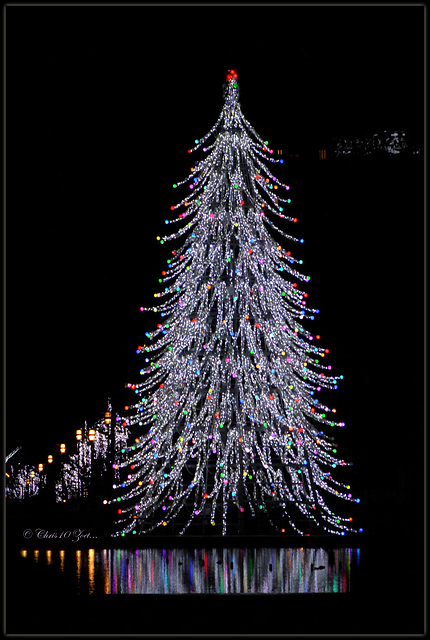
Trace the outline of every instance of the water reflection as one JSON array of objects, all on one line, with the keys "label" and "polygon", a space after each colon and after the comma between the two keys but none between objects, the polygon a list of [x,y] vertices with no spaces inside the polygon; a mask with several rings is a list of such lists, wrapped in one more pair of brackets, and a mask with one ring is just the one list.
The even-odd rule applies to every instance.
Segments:
[{"label": "water reflection", "polygon": [[61,571],[64,571],[65,552],[64,550],[60,550],[59,553],[60,563],[60,567]]},{"label": "water reflection", "polygon": [[[167,594],[214,593],[222,594],[243,593],[343,593],[351,590],[351,578],[355,568],[359,566],[360,550],[345,548],[327,550],[306,548],[226,548],[176,549],[127,549],[49,550],[44,553],[34,552],[32,560],[39,563],[43,560],[48,564],[57,564],[63,572],[66,566],[73,573],[78,593],[85,594],[101,593],[108,594]],[[21,550],[22,557],[29,557],[26,550]]]}]

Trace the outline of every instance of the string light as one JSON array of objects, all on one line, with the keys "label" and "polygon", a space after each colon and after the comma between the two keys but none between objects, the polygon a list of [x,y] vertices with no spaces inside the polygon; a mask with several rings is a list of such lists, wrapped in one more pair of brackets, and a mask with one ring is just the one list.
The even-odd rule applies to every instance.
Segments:
[{"label": "string light", "polygon": [[[171,523],[183,522],[182,535],[194,520],[203,519],[226,534],[229,522],[261,513],[280,532],[287,530],[305,535],[311,530],[341,535],[352,530],[350,516],[341,517],[330,510],[327,495],[358,503],[344,484],[331,476],[332,469],[350,464],[334,456],[332,437],[325,434],[320,427],[345,426],[334,420],[334,411],[314,396],[317,391],[337,388],[341,376],[330,375],[331,368],[320,361],[329,351],[313,342],[321,337],[310,332],[301,321],[312,321],[320,310],[308,308],[308,297],[301,285],[311,278],[295,268],[304,262],[292,256],[292,245],[304,243],[274,224],[276,218],[295,224],[298,219],[283,212],[294,204],[290,186],[282,183],[272,172],[267,163],[278,164],[268,143],[261,138],[241,112],[236,70],[228,71],[224,105],[216,124],[187,151],[205,153],[186,178],[172,187],[193,186],[180,202],[169,207],[180,215],[165,221],[168,225],[180,223],[178,231],[156,238],[161,243],[182,240],[182,247],[171,252],[160,280],[165,289],[155,294],[157,305],[140,309],[161,315],[156,329],[145,334],[149,342],[137,350],[144,356],[143,381],[133,385],[136,396],[129,404],[124,424],[141,437],[133,448],[129,447],[119,467],[125,475],[120,490],[121,508],[114,536],[165,528]],[[284,238],[284,246],[274,239],[273,234]]]}]

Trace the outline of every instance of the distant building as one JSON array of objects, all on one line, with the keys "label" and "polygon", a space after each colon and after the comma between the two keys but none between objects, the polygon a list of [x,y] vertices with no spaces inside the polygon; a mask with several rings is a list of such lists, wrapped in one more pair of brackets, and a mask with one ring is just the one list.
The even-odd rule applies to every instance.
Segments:
[{"label": "distant building", "polygon": [[[420,155],[421,151],[416,145],[411,146],[404,131],[391,131],[385,130],[383,131],[366,135],[362,137],[355,137],[351,136],[343,137],[338,137],[333,140],[332,148],[329,154],[333,157],[366,157],[386,155],[388,156],[409,155]],[[319,150],[319,159],[326,159],[326,151]]]}]

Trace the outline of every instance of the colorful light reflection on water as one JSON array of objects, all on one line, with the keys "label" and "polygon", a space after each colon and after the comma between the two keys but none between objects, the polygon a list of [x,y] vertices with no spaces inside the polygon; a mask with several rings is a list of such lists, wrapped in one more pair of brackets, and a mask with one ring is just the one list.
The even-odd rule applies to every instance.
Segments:
[{"label": "colorful light reflection on water", "polygon": [[347,548],[332,549],[292,548],[205,548],[197,549],[176,548],[170,549],[32,550],[22,550],[20,554],[38,563],[56,564],[62,571],[73,572],[78,593],[85,594],[101,593],[106,594],[247,594],[318,593],[345,593],[351,590],[352,577],[360,562],[360,550]]}]

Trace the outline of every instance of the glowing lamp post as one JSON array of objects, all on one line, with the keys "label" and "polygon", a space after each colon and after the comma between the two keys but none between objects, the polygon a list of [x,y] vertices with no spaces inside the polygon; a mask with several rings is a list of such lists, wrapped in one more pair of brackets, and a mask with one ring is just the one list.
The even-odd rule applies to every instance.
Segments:
[{"label": "glowing lamp post", "polygon": [[[61,468],[62,488],[62,503],[66,502],[65,495],[65,489],[64,468],[64,464],[62,460],[61,462]],[[65,454],[66,452],[66,444],[64,443],[59,444],[60,450],[60,454]]]},{"label": "glowing lamp post", "polygon": [[39,463],[38,466],[38,470],[40,474],[42,474],[44,469],[44,467],[43,463]]},{"label": "glowing lamp post", "polygon": [[47,460],[49,464],[52,464],[53,462],[53,457],[52,455],[48,455]]},{"label": "glowing lamp post", "polygon": [[78,467],[77,471],[78,479],[78,494],[80,498],[82,493],[81,472],[81,449],[80,444],[82,440],[82,429],[77,429],[76,432],[76,439],[78,443]]},{"label": "glowing lamp post", "polygon": [[[33,468],[30,472],[30,477],[28,478],[26,483],[27,487],[27,494],[30,495],[34,492],[35,482],[36,472]],[[43,464],[42,467],[43,469]]]},{"label": "glowing lamp post", "polygon": [[92,489],[93,483],[94,453],[94,443],[96,436],[96,430],[94,429],[89,429],[88,434],[88,439],[90,443],[91,452],[90,461],[90,490]]}]

